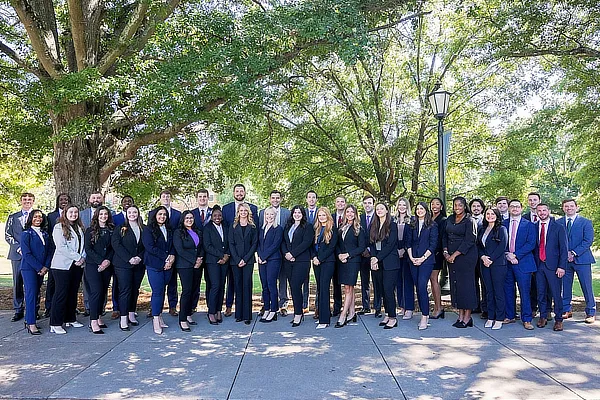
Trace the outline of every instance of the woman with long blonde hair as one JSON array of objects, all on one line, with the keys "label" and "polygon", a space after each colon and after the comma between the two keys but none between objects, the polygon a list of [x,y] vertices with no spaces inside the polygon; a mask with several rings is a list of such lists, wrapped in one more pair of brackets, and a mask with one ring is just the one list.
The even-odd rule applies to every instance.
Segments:
[{"label": "woman with long blonde hair", "polygon": [[330,307],[330,286],[335,268],[335,256],[334,252],[337,242],[338,236],[331,213],[327,207],[320,207],[317,212],[317,218],[314,225],[315,229],[314,245],[313,250],[313,264],[317,281],[319,297],[319,323],[316,329],[322,329],[329,326],[331,314]]},{"label": "woman with long blonde hair", "polygon": [[412,318],[415,307],[415,284],[412,277],[408,256],[406,253],[405,236],[412,219],[409,199],[402,197],[397,200],[396,207],[396,222],[398,229],[398,253],[400,261],[400,268],[398,272],[398,279],[396,291],[398,304],[400,311],[399,315],[403,315],[403,319],[407,320]]}]

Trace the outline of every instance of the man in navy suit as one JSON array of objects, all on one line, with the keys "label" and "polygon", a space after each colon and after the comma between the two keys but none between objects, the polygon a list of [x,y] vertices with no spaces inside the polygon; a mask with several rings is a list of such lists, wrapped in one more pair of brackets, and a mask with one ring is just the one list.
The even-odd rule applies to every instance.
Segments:
[{"label": "man in navy suit", "polygon": [[[538,233],[537,240],[537,246],[534,253],[538,265],[537,276],[538,302],[541,310],[546,310],[546,294],[549,287],[554,302],[555,322],[553,329],[555,331],[563,331],[563,320],[562,316],[563,308],[563,302],[561,293],[562,289],[562,278],[564,275],[567,262],[567,239],[565,227],[555,221],[550,219],[550,211],[548,205],[543,203],[538,203],[536,212],[539,219],[536,225]],[[546,315],[541,314],[537,324],[538,328],[543,328],[547,323]]]},{"label": "man in navy suit", "polygon": [[[165,207],[167,209],[169,216],[169,225],[173,231],[178,227],[181,215],[181,212],[174,208],[172,208],[172,193],[168,190],[162,190],[160,194],[160,205]],[[167,294],[169,306],[169,314],[176,317],[178,314],[176,309],[178,300],[177,283],[177,274],[174,266],[173,266],[170,280],[167,289]],[[155,208],[148,213],[148,221],[150,221],[151,217],[156,213],[157,209]],[[151,316],[150,312],[147,316]]]},{"label": "man in navy suit", "polygon": [[[333,287],[333,312],[331,315],[334,317],[339,315],[342,307],[342,292],[341,285],[339,282],[339,269],[342,263],[336,257],[334,273],[332,281]],[[346,206],[346,199],[342,196],[336,196],[335,203],[336,212],[331,215],[334,221],[334,229],[339,230],[343,224],[344,218],[344,213]]]},{"label": "man in navy suit", "polygon": [[5,228],[5,239],[9,246],[8,260],[11,260],[13,280],[13,308],[15,313],[10,321],[14,322],[21,320],[24,316],[24,285],[21,273],[21,258],[22,258],[20,241],[24,226],[35,201],[35,196],[31,193],[22,193],[20,197],[21,210],[10,215],[7,220]]},{"label": "man in navy suit", "polygon": [[[134,205],[134,201],[133,197],[129,195],[124,195],[121,202],[122,211],[113,215],[113,222],[116,228],[123,225],[126,219],[126,213],[128,208]],[[112,286],[112,293],[111,298],[113,306],[113,311],[111,315],[111,319],[114,320],[120,318],[119,305],[118,306],[119,292],[118,283],[116,274],[113,269],[111,288]]]},{"label": "man in navy suit", "polygon": [[507,229],[509,236],[509,250],[506,254],[508,268],[505,287],[506,309],[506,318],[504,323],[510,323],[515,322],[515,317],[516,313],[514,300],[515,296],[515,291],[514,286],[516,281],[519,291],[521,302],[521,318],[524,328],[528,330],[533,330],[534,328],[531,322],[533,318],[532,314],[530,298],[531,282],[531,276],[537,269],[533,252],[536,246],[536,232],[535,225],[521,217],[522,205],[519,200],[514,199],[510,201],[509,206],[510,217],[502,222]]},{"label": "man in navy suit", "polygon": [[510,218],[508,197],[504,196],[500,196],[495,199],[495,204],[502,217],[503,221],[508,219]]},{"label": "man in navy suit", "polygon": [[529,207],[529,211],[523,215],[523,219],[524,218],[534,223],[538,222],[538,217],[536,211],[537,207],[541,201],[541,197],[539,193],[535,192],[530,192],[528,195],[527,200]]},{"label": "man in navy suit", "polygon": [[[318,208],[317,205],[318,197],[317,193],[313,190],[309,190],[306,195],[306,202],[307,206],[305,211],[308,224],[313,227],[316,217]],[[303,312],[306,313],[309,311],[309,304],[310,282],[310,270],[303,284],[302,291],[303,289]],[[315,302],[315,310],[317,309],[318,299],[318,293],[316,293]],[[318,315],[319,314],[315,313],[316,319],[318,319]]]},{"label": "man in navy suit", "polygon": [[[212,214],[212,209],[209,205],[209,191],[204,188],[197,191],[197,201],[198,207],[193,209],[192,212],[197,227],[203,231],[205,226],[210,222]],[[205,260],[203,260],[200,268],[202,269],[206,285],[205,286],[205,298],[208,304],[208,302],[210,287],[210,281]],[[200,296],[200,285],[194,289],[192,296],[192,312],[195,312]]]},{"label": "man in navy suit", "polygon": [[[272,190],[269,197],[270,206],[274,208],[276,213],[275,218],[275,224],[284,228],[290,216],[290,210],[281,206],[282,194],[277,190]],[[278,278],[278,283],[279,311],[282,316],[286,316],[289,298],[288,289],[288,278],[283,268],[281,268]],[[259,229],[264,225],[264,209],[261,209],[259,216]]]},{"label": "man in navy suit", "polygon": [[[223,222],[228,228],[232,226],[237,212],[238,205],[245,202],[246,190],[245,185],[239,183],[234,186],[233,192],[234,196],[234,201],[223,206],[222,210]],[[227,318],[232,315],[231,309],[234,302],[235,290],[234,292],[233,272],[230,265],[228,264],[226,302],[226,310],[224,314]],[[253,219],[255,224],[258,224],[259,219],[257,206],[251,203],[247,203],[250,207]]]},{"label": "man in navy suit", "polygon": [[595,320],[596,304],[592,284],[592,275],[591,264],[595,263],[591,248],[594,238],[594,230],[591,221],[579,215],[576,201],[572,199],[567,199],[562,202],[562,206],[565,216],[556,221],[561,225],[564,226],[567,234],[568,242],[568,260],[565,274],[563,278],[563,318],[568,318],[572,317],[571,306],[574,275],[576,272],[586,303],[586,315],[585,322],[591,325]]},{"label": "man in navy suit", "polygon": [[125,195],[122,199],[121,202],[122,211],[113,215],[113,224],[114,222],[116,228],[121,225],[125,222],[126,218],[126,212],[129,207],[133,205],[134,205],[134,201],[133,197],[129,195]]},{"label": "man in navy suit", "polygon": [[[367,314],[371,312],[370,301],[370,284],[371,276],[370,255],[368,247],[362,254],[360,273],[361,287],[362,308],[357,314],[362,315]],[[374,209],[375,198],[370,195],[365,195],[362,200],[365,213],[361,215],[361,227],[369,242],[369,230],[375,216]],[[381,309],[381,301],[383,293],[376,293],[374,299],[374,306],[375,310]]]}]

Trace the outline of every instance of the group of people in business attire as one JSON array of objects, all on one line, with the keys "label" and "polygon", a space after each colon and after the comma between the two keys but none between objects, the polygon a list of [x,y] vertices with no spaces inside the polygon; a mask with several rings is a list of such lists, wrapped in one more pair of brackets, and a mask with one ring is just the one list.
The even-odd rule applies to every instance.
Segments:
[{"label": "group of people in business attire", "polygon": [[[440,271],[448,268],[452,305],[459,312],[454,328],[473,327],[472,311],[480,311],[486,328],[497,329],[516,320],[516,285],[520,295],[520,317],[525,329],[533,329],[532,320],[539,309],[538,327],[543,328],[554,315],[554,331],[563,330],[563,320],[571,317],[572,280],[577,273],[586,301],[586,324],[595,322],[595,301],[592,289],[591,264],[595,263],[591,250],[594,232],[591,221],[579,215],[575,199],[563,201],[564,217],[555,220],[537,192],[528,194],[529,212],[523,214],[521,201],[500,197],[488,208],[481,199],[468,200],[459,196],[452,200],[452,214],[447,216],[443,200],[437,198],[411,206],[407,198],[398,199],[394,215],[387,204],[365,195],[362,214],[341,195],[336,198],[334,211],[317,206],[318,195],[313,190],[307,193],[306,206],[296,205],[289,210],[281,206],[281,193],[275,189],[270,195],[270,205],[262,210],[245,201],[246,189],[240,183],[234,187],[234,201],[223,206],[209,207],[207,189],[197,191],[198,208],[181,212],[171,207],[171,192],[162,191],[159,206],[149,212],[147,226],[131,196],[122,197],[122,212],[114,214],[104,205],[101,192],[89,195],[89,208],[82,210],[72,204],[68,194],[59,194],[55,210],[47,216],[33,207],[35,195],[23,192],[20,211],[9,216],[6,227],[14,278],[14,322],[24,318],[27,331],[35,336],[42,333],[36,324],[43,275],[49,274],[44,317],[50,317],[50,332],[66,334],[65,327],[83,327],[76,315],[79,286],[84,282],[85,314],[89,314],[89,331],[101,335],[107,326],[102,319],[112,278],[113,320],[118,318],[121,331],[138,325],[136,309],[141,283],[146,272],[152,290],[150,314],[156,335],[168,327],[161,315],[167,299],[171,315],[178,315],[180,329],[189,333],[200,294],[200,283],[204,274],[209,324],[218,325],[235,310],[236,322],[252,323],[252,295],[254,267],[257,263],[262,289],[261,323],[270,323],[286,315],[290,292],[294,308],[292,327],[300,326],[308,309],[308,283],[311,266],[316,280],[315,314],[318,329],[325,329],[336,316],[335,329],[357,321],[357,314],[374,313],[385,330],[398,326],[398,319],[411,320],[417,304],[421,313],[418,330],[428,329],[430,319],[445,318],[439,282]],[[362,310],[355,310],[355,286],[361,277]],[[177,313],[177,276],[182,288]],[[434,307],[430,312],[430,290]]]}]

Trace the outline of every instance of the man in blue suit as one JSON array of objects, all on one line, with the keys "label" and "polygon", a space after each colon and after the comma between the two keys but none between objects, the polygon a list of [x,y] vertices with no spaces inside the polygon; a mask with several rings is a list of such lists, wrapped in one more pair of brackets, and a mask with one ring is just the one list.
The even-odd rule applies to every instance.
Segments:
[{"label": "man in blue suit", "polygon": [[[234,201],[223,206],[222,210],[223,222],[228,228],[232,226],[237,212],[238,205],[245,202],[246,190],[245,185],[239,183],[234,186]],[[227,280],[226,305],[226,310],[224,314],[227,318],[232,315],[231,309],[234,302],[234,291],[233,272],[230,265],[228,265]],[[258,210],[256,205],[248,203],[249,207],[250,207],[254,223],[258,225],[259,218],[258,217]]]},{"label": "man in blue suit", "polygon": [[[275,220],[275,224],[284,228],[290,216],[290,210],[281,206],[282,194],[277,190],[272,190],[269,197],[270,206],[274,208],[276,213]],[[286,316],[289,298],[288,291],[288,278],[283,268],[281,268],[278,278],[278,283],[279,311],[282,316]],[[263,226],[264,222],[264,209],[261,209],[259,216],[259,228]]]},{"label": "man in blue suit", "polygon": [[556,221],[566,228],[568,243],[568,260],[565,274],[563,278],[563,318],[568,318],[572,317],[571,306],[574,275],[576,272],[586,303],[586,315],[585,322],[591,325],[595,320],[596,305],[592,285],[592,275],[591,264],[596,263],[590,248],[594,239],[594,230],[591,221],[579,215],[576,201],[572,199],[567,199],[562,202],[562,208],[566,216]]},{"label": "man in blue suit", "polygon": [[[181,215],[181,212],[174,208],[172,208],[172,193],[168,190],[163,190],[160,194],[160,205],[165,207],[167,209],[169,216],[169,225],[173,231],[178,227]],[[171,275],[167,289],[167,294],[169,306],[169,314],[173,316],[178,316],[177,308],[176,310],[178,300],[177,283],[177,275],[175,267],[173,265]],[[151,217],[156,213],[157,209],[155,208],[148,213],[148,221],[150,221]],[[151,316],[151,312],[148,315],[149,318]]]},{"label": "man in blue suit", "polygon": [[509,218],[503,221],[503,224],[507,229],[509,236],[509,250],[506,255],[508,268],[505,286],[506,310],[506,318],[504,323],[510,323],[515,322],[515,317],[516,313],[514,301],[515,295],[514,286],[516,280],[521,300],[521,318],[524,328],[528,330],[533,330],[534,328],[531,322],[533,318],[530,299],[531,281],[532,273],[536,272],[537,268],[533,252],[536,246],[536,232],[534,224],[521,217],[522,205],[519,200],[514,199],[509,202]]},{"label": "man in blue suit", "polygon": [[[362,308],[357,314],[362,315],[367,314],[371,312],[370,301],[370,291],[371,269],[369,248],[366,248],[362,255],[360,271]],[[375,198],[371,195],[367,195],[363,197],[363,206],[365,213],[360,216],[361,227],[369,242],[369,237],[370,227],[375,217],[374,208]],[[375,284],[374,280],[374,309],[380,313],[383,294]]]},{"label": "man in blue suit", "polygon": [[[192,212],[197,227],[203,231],[205,226],[211,221],[212,209],[209,205],[209,190],[202,188],[196,192],[198,206],[192,210]],[[202,269],[205,281],[205,298],[208,304],[208,302],[210,287],[210,280],[208,275],[206,262],[203,260],[200,268]],[[194,289],[192,296],[192,312],[195,312],[200,296],[200,285]]]},{"label": "man in blue suit", "polygon": [[[565,227],[555,221],[550,219],[550,211],[547,204],[541,203],[537,205],[536,213],[539,219],[536,225],[538,232],[536,249],[534,253],[538,265],[537,276],[538,302],[541,310],[546,310],[546,295],[548,287],[554,301],[555,323],[553,329],[555,331],[563,331],[563,302],[561,293],[562,289],[562,278],[564,275],[567,262],[567,239]],[[538,328],[542,328],[548,323],[545,315],[541,314],[537,324]]]},{"label": "man in blue suit", "polygon": [[[305,210],[308,224],[312,227],[316,218],[318,208],[317,205],[318,197],[317,193],[313,190],[309,190],[306,195],[306,202],[307,206]],[[310,278],[310,270],[303,284],[302,291],[303,289],[303,309],[304,313],[308,313],[309,309]],[[318,319],[317,307],[318,303],[318,293],[316,293],[315,298],[315,314],[313,318]]]},{"label": "man in blue suit", "polygon": [[[113,222],[116,228],[123,225],[127,217],[126,216],[127,209],[133,205],[134,205],[134,201],[133,197],[129,195],[124,195],[121,201],[122,211],[113,215]],[[118,303],[119,294],[117,276],[113,269],[112,280],[112,285],[111,298],[113,306],[113,311],[111,315],[111,319],[114,320],[120,318],[120,315]]]},{"label": "man in blue suit", "polygon": [[21,270],[21,261],[22,255],[20,242],[22,233],[29,214],[35,201],[35,196],[30,193],[22,193],[20,197],[21,210],[10,215],[7,220],[5,228],[5,239],[9,246],[8,260],[11,260],[13,280],[13,307],[15,313],[10,321],[14,322],[21,320],[24,316],[24,285]]}]

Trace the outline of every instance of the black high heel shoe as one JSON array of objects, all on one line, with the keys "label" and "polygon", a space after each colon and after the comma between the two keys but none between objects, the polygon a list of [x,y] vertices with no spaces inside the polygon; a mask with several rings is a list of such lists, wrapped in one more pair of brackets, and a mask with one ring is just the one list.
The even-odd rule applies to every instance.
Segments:
[{"label": "black high heel shoe", "polygon": [[209,314],[207,314],[207,318],[208,318],[210,324],[213,325],[218,325],[218,321],[217,321],[215,316],[213,314],[213,318],[215,318],[214,322],[213,319],[212,321]]},{"label": "black high heel shoe", "polygon": [[185,328],[182,325],[182,320],[181,322],[180,320],[179,325],[182,331],[187,332],[191,332],[191,329],[189,327]]},{"label": "black high heel shoe", "polygon": [[339,319],[334,326],[334,328],[340,328],[344,327],[347,323],[347,320],[343,320],[345,321],[342,323],[339,322]]},{"label": "black high heel shoe", "polygon": [[430,319],[444,319],[445,317],[445,310],[441,310],[437,315],[432,315],[431,314]]},{"label": "black high heel shoe", "polygon": [[97,330],[99,331],[94,331],[91,325],[88,325],[88,327],[89,331],[93,333],[94,334],[104,334],[104,331],[101,329]]},{"label": "black high heel shoe", "polygon": [[392,329],[398,326],[398,321],[397,318],[394,324],[395,325],[390,325],[386,324],[384,327],[384,329]]},{"label": "black high heel shoe", "polygon": [[473,327],[474,323],[473,325],[473,320],[471,317],[470,320],[464,325],[467,327]]},{"label": "black high heel shoe", "polygon": [[39,330],[39,327],[37,331],[32,331],[28,325],[26,323],[25,325],[26,329],[29,334],[34,335],[41,335],[42,333],[40,329]]},{"label": "black high heel shoe", "polygon": [[303,313],[300,319],[300,322],[297,323],[292,321],[292,327],[297,327],[303,322],[304,318],[304,314]]},{"label": "black high heel shoe", "polygon": [[383,326],[387,325],[387,324],[389,320],[388,318],[388,321],[383,322],[385,321],[383,321],[379,323],[379,326]]},{"label": "black high heel shoe", "polygon": [[99,327],[103,329],[108,327],[107,326],[106,324],[105,324],[99,324]]},{"label": "black high heel shoe", "polygon": [[119,327],[121,331],[130,331],[130,328],[128,324],[126,327],[122,327],[119,323]]},{"label": "black high heel shoe", "polygon": [[346,324],[350,322],[356,323],[357,321],[357,315],[356,312],[352,318],[347,318],[345,322]]}]

